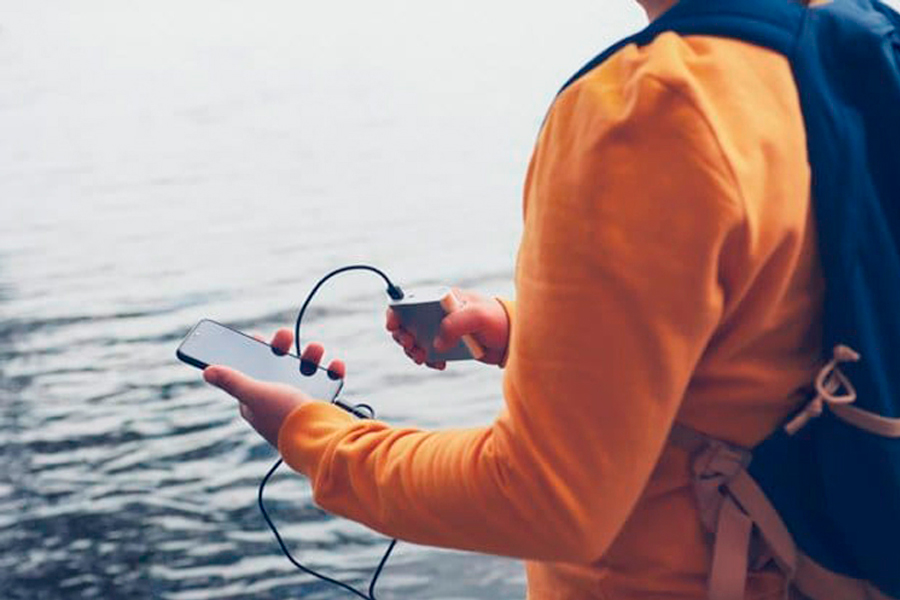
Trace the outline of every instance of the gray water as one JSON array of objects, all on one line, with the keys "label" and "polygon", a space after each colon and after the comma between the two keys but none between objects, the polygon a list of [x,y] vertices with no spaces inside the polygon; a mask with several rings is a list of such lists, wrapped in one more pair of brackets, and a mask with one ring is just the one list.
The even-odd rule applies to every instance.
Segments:
[{"label": "gray water", "polygon": [[[358,260],[380,265],[403,285],[454,284],[509,295],[521,217],[521,186],[534,137],[557,86],[592,53],[643,22],[632,3],[579,0],[428,3],[392,0],[370,3],[194,1],[2,0],[0,4],[0,599],[73,598],[344,598],[294,570],[279,552],[255,505],[256,487],[276,454],[238,418],[234,401],[201,383],[199,373],[174,360],[180,337],[200,318],[211,317],[252,333],[292,324],[298,304],[321,273]],[[487,424],[502,404],[499,369],[460,363],[441,375],[412,365],[383,331],[383,284],[368,275],[354,274],[335,281],[321,293],[303,331],[349,363],[345,397],[368,401],[391,423],[436,428]],[[306,480],[284,469],[267,492],[275,517],[294,550],[308,563],[361,586],[384,549],[384,538],[315,509]],[[521,598],[525,590],[522,568],[514,561],[401,544],[382,579],[380,598]]]}]

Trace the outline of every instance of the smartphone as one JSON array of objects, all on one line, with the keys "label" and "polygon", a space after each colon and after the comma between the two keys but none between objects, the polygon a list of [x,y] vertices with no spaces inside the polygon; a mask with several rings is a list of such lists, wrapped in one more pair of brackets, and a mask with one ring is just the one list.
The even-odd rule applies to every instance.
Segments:
[{"label": "smartphone", "polygon": [[211,320],[205,319],[198,322],[185,337],[176,351],[177,358],[190,365],[202,369],[210,365],[220,365],[230,367],[258,380],[287,384],[298,388],[313,398],[330,402],[334,401],[343,386],[343,379],[334,380],[330,378],[326,369],[320,366],[310,375],[301,373],[301,360],[294,354],[277,354],[271,346],[241,332]]},{"label": "smartphone", "polygon": [[484,354],[483,348],[470,336],[464,336],[455,347],[443,352],[437,352],[432,345],[439,332],[441,322],[445,316],[461,307],[460,302],[449,287],[424,287],[406,291],[404,298],[390,303],[390,307],[395,311],[403,327],[413,335],[418,345],[426,351],[426,362],[453,361],[481,358]]}]

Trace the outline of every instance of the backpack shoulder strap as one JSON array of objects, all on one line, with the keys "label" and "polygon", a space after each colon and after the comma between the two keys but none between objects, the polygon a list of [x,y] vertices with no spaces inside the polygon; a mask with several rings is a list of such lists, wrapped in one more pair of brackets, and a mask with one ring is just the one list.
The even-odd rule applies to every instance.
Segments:
[{"label": "backpack shoulder strap", "polygon": [[[708,582],[708,600],[744,600],[747,575],[753,563],[772,558],[786,576],[789,586],[797,573],[798,555],[796,545],[785,524],[766,495],[746,470],[751,458],[751,451],[717,439],[676,422],[669,435],[669,444],[682,449],[691,455],[692,486],[701,522],[706,530],[714,536],[712,560]],[[768,553],[758,556],[751,556],[751,541],[755,531],[762,538]]]},{"label": "backpack shoulder strap", "polygon": [[630,36],[609,47],[578,70],[560,89],[560,94],[575,82],[601,64],[625,46],[633,44],[643,46],[653,41],[657,35],[667,31],[672,31],[681,35],[713,35],[741,39],[790,56],[805,15],[805,8],[788,0],[680,0],[677,4],[636,34]]},{"label": "backpack shoulder strap", "polygon": [[[846,600],[900,600],[881,591],[868,581],[836,573],[823,567],[798,547],[786,524],[762,488],[747,470],[752,457],[751,451],[705,434],[676,421],[669,433],[668,444],[683,450],[691,456],[692,486],[702,526],[713,536],[713,553],[708,584],[708,600],[744,600],[747,572],[771,558],[786,577],[785,598],[794,584],[812,599],[839,598]],[[751,541],[756,534],[764,541],[764,553],[753,555]]]}]

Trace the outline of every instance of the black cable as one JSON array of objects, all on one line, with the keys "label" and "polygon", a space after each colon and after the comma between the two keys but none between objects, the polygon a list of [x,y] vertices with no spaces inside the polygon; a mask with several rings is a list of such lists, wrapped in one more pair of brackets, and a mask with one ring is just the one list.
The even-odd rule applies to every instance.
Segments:
[{"label": "black cable", "polygon": [[379,275],[384,279],[388,286],[387,291],[388,295],[394,300],[399,300],[403,298],[404,294],[400,287],[392,283],[385,273],[374,267],[367,265],[348,265],[334,270],[322,277],[319,281],[313,288],[302,305],[297,317],[294,330],[295,338],[295,347],[297,356],[301,356],[300,327],[302,319],[309,304],[322,285],[331,278],[342,273],[353,270],[367,270],[375,273]]},{"label": "black cable", "polygon": [[344,590],[364,600],[376,600],[375,593],[375,587],[379,577],[397,542],[396,538],[392,539],[374,572],[368,588],[368,594],[362,592],[346,583],[321,573],[300,563],[290,552],[265,507],[263,499],[264,488],[272,476],[283,463],[283,459],[278,459],[261,481],[258,491],[258,505],[265,521],[274,535],[283,553],[294,566],[303,572]]},{"label": "black cable", "polygon": [[[372,575],[367,594],[345,583],[316,571],[303,565],[291,554],[264,505],[263,495],[266,484],[284,461],[280,457],[263,478],[258,489],[258,505],[265,521],[275,537],[283,553],[293,565],[303,572],[346,591],[364,600],[375,600],[375,586],[397,542],[393,538]],[[353,270],[368,270],[381,276],[388,285],[387,293],[394,300],[402,299],[404,295],[400,287],[395,285],[380,269],[366,265],[350,265],[334,270],[323,277],[313,288],[302,305],[295,324],[295,344],[297,356],[301,356],[300,327],[303,316],[312,299],[322,285],[331,278],[341,273]],[[335,399],[332,403],[361,418],[374,418],[374,411],[370,405],[361,403],[354,405]]]}]

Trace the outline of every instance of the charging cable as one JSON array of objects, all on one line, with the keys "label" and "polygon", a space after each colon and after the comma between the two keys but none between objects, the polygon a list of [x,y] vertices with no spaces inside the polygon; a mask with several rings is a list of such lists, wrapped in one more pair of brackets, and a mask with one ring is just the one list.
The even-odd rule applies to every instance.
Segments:
[{"label": "charging cable", "polygon": [[[375,596],[375,587],[385,565],[396,545],[397,539],[392,539],[371,577],[366,593],[346,583],[318,572],[300,563],[290,552],[265,507],[263,497],[265,486],[284,461],[279,458],[262,479],[258,491],[258,505],[265,521],[274,535],[282,551],[291,563],[301,571],[365,600],[377,600]],[[387,293],[394,300],[401,300],[405,295],[400,287],[392,283],[385,273],[373,266],[358,264],[338,268],[321,278],[313,288],[300,308],[294,327],[296,354],[301,357],[300,327],[304,314],[312,299],[324,283],[336,275],[353,270],[366,270],[381,276],[387,284]],[[332,403],[360,418],[374,418],[374,411],[371,406],[362,403],[353,405],[334,399]]]}]

